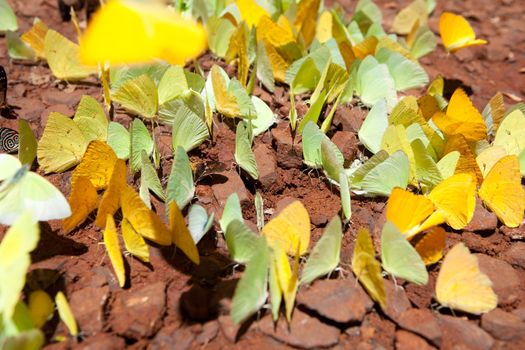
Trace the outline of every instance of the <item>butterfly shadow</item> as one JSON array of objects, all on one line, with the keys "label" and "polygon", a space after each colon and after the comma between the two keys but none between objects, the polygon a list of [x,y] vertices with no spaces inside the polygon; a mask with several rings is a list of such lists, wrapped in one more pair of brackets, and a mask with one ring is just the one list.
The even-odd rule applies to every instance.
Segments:
[{"label": "butterfly shadow", "polygon": [[473,94],[473,89],[462,81],[458,79],[452,79],[444,78],[443,97],[445,97],[448,101],[451,98],[453,93],[455,92],[457,88],[462,88],[469,97]]},{"label": "butterfly shadow", "polygon": [[87,246],[65,236],[56,234],[58,230],[54,231],[47,222],[40,222],[40,239],[37,247],[31,254],[31,259],[33,264],[42,261],[46,260],[58,255],[73,256],[81,255],[87,252],[88,250]]},{"label": "butterfly shadow", "polygon": [[7,119],[17,119],[18,117],[18,113],[14,110],[18,110],[21,109],[20,107],[12,105],[8,105],[4,107],[0,107],[0,116]]}]

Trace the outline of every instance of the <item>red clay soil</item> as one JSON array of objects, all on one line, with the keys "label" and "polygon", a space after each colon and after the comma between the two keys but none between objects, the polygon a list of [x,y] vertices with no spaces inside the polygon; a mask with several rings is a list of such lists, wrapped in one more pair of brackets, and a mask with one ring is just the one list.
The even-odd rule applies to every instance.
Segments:
[{"label": "red clay soil", "polygon": [[[377,349],[525,349],[525,227],[509,230],[480,205],[468,230],[459,233],[448,229],[447,249],[461,240],[478,256],[482,270],[492,279],[499,301],[498,309],[480,317],[437,308],[433,296],[438,267],[430,268],[430,283],[423,287],[401,283],[402,289],[387,280],[389,309],[383,311],[373,304],[352,276],[349,265],[354,240],[358,227],[367,226],[376,236],[383,223],[384,199],[365,199],[353,196],[353,218],[345,229],[340,272],[299,291],[297,305],[290,328],[283,319],[275,327],[268,312],[262,312],[239,330],[228,316],[232,296],[239,273],[229,259],[223,237],[213,229],[200,243],[201,265],[197,266],[171,248],[151,247],[151,265],[126,257],[129,284],[120,289],[102,242],[102,233],[91,220],[70,234],[64,236],[59,222],[41,223],[42,240],[33,254],[29,284],[44,287],[50,292],[65,291],[82,331],[80,339],[54,342],[55,336],[68,334],[64,326],[56,318],[46,326],[47,349],[223,349],[286,349],[290,348]],[[233,159],[235,134],[230,125],[217,120],[213,139],[190,153],[191,160],[198,166],[196,200],[219,217],[229,193],[238,192],[245,217],[255,226],[254,194],[258,190],[263,197],[268,219],[292,198],[301,199],[312,218],[313,245],[329,220],[341,210],[339,196],[321,174],[302,166],[300,143],[293,146],[286,121],[282,119],[276,126],[255,140],[254,148],[261,175],[260,181],[254,183],[239,175]],[[463,50],[456,55],[448,55],[441,46],[432,54],[420,60],[432,78],[441,73],[447,80],[447,86],[462,85],[471,93],[475,104],[480,110],[497,91],[504,92],[507,104],[525,97],[525,25],[523,21],[525,2],[521,0],[469,0],[465,1],[440,1],[430,21],[430,28],[437,33],[438,16],[444,9],[463,14],[469,19],[479,37],[489,40],[489,45]],[[88,94],[101,100],[101,90],[94,79],[76,86],[56,83],[45,63],[32,65],[9,62],[5,39],[0,37],[0,64],[4,66],[9,78],[8,102],[12,107],[11,119],[0,117],[0,126],[17,129],[17,118],[26,119],[40,138],[50,112],[56,111],[72,116],[82,94]],[[355,106],[340,106],[329,134],[350,162],[362,149],[355,136],[367,112]],[[61,22],[55,0],[12,1],[23,31],[29,28],[35,16],[42,18],[52,28],[74,39],[73,25]],[[273,95],[258,87],[254,93],[266,101],[281,119],[288,115],[289,99],[285,87],[278,87]],[[170,129],[159,130],[163,182],[167,179],[172,160]],[[409,1],[377,1],[383,11],[385,28],[389,28],[394,16]],[[47,177],[67,195],[71,171]],[[356,1],[326,1],[327,5],[335,2],[351,14]],[[198,61],[206,71],[215,61],[209,54]],[[132,117],[118,113],[117,120],[127,125]],[[158,212],[163,213],[163,203],[153,200]],[[308,107],[298,100],[299,115]],[[235,67],[227,67],[229,73],[235,72]],[[6,231],[0,226],[0,236]]]}]

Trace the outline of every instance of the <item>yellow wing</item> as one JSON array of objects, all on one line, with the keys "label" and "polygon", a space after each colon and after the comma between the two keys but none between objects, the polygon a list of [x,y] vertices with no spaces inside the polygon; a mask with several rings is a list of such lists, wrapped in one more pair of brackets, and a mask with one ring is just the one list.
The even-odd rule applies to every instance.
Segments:
[{"label": "yellow wing", "polygon": [[446,239],[446,232],[443,228],[435,226],[427,233],[415,244],[415,248],[421,257],[425,265],[429,265],[433,264],[437,262],[441,259],[443,255],[443,251],[445,247]]},{"label": "yellow wing", "polygon": [[148,247],[143,237],[137,232],[134,229],[127,219],[123,218],[121,225],[121,229],[124,242],[127,251],[136,257],[144,262],[149,263],[149,252]]},{"label": "yellow wing", "polygon": [[234,118],[239,116],[241,112],[235,96],[229,93],[227,85],[225,80],[221,73],[220,68],[214,65],[211,70],[213,91],[215,98],[217,111],[225,116],[229,117]]},{"label": "yellow wing", "polygon": [[496,307],[498,302],[497,297],[492,288],[492,282],[479,268],[477,258],[469,252],[468,248],[462,243],[458,243],[449,251],[444,260],[436,282],[436,297],[439,303],[444,306],[474,314],[481,314],[490,311]]},{"label": "yellow wing", "polygon": [[64,294],[60,290],[55,297],[55,302],[60,318],[66,325],[69,330],[70,334],[75,337],[78,336],[79,331],[78,330],[78,326],[72,311],[68,302]]},{"label": "yellow wing", "polygon": [[259,6],[255,0],[236,0],[236,4],[238,8],[242,18],[247,24],[249,26],[258,26],[260,19],[265,16],[270,17],[266,10]]},{"label": "yellow wing", "polygon": [[515,155],[510,155],[502,158],[494,165],[487,175],[479,190],[479,196],[483,201],[498,217],[506,226],[513,227],[517,227],[523,222],[523,215],[525,208],[525,191],[521,184],[521,178],[519,160]]},{"label": "yellow wing", "polygon": [[200,259],[198,250],[190,233],[187,227],[183,216],[174,199],[169,206],[169,217],[171,234],[173,243],[180,249],[183,251],[186,256],[196,264],[200,264]]},{"label": "yellow wing", "polygon": [[297,32],[301,34],[306,47],[309,47],[313,40],[314,39],[318,13],[320,4],[320,0],[302,0],[299,4],[297,10],[297,14],[294,23]]},{"label": "yellow wing", "polygon": [[299,201],[294,201],[281,211],[278,216],[274,218],[264,226],[261,233],[266,236],[269,246],[274,247],[277,241],[285,252],[291,256],[295,256],[299,245],[299,255],[304,255],[308,250],[310,238],[310,219],[307,211],[303,204]]},{"label": "yellow wing", "polygon": [[473,151],[467,142],[465,138],[461,135],[456,135],[448,137],[443,154],[446,155],[451,152],[456,151],[460,153],[460,156],[456,163],[454,173],[468,173],[473,175],[480,184],[482,182],[483,178],[481,171],[476,161],[475,155]]},{"label": "yellow wing", "polygon": [[97,208],[99,200],[97,191],[90,180],[86,177],[81,176],[73,178],[71,188],[71,193],[68,199],[72,212],[71,216],[63,220],[62,225],[62,229],[67,233],[69,232],[86,220],[90,213]]},{"label": "yellow wing", "polygon": [[45,58],[45,45],[44,43],[47,32],[49,28],[44,22],[37,18],[35,18],[33,25],[30,29],[21,36],[21,40],[31,47],[34,51],[37,57],[41,58]]},{"label": "yellow wing", "polygon": [[108,62],[113,65],[143,63],[159,58],[167,61],[175,65],[183,65],[187,59],[193,58],[200,54],[206,46],[206,34],[202,26],[188,19],[183,18],[178,14],[159,2],[153,1],[140,2],[112,0],[107,2],[101,9],[94,14],[85,32],[80,41],[80,55],[83,63],[95,66],[99,63]]},{"label": "yellow wing", "polygon": [[448,12],[443,12],[440,18],[439,26],[441,38],[446,49],[448,51],[453,53],[463,48],[476,45],[482,45],[487,43],[487,41],[481,39],[477,39],[473,30],[469,23],[464,17]]},{"label": "yellow wing", "polygon": [[77,177],[85,177],[89,179],[97,190],[104,189],[108,186],[116,163],[117,157],[112,148],[104,142],[96,140],[90,143],[78,167],[74,171],[72,177],[73,179]]},{"label": "yellow wing", "polygon": [[152,241],[161,245],[171,245],[172,239],[170,232],[156,214],[148,208],[133,188],[128,185],[125,185],[121,192],[121,198],[120,200],[123,217],[126,218],[135,230],[144,237]]},{"label": "yellow wing", "polygon": [[53,112],[49,116],[43,135],[38,144],[37,155],[40,166],[45,173],[56,172],[62,172],[78,164],[83,156],[88,144],[77,124],[70,118],[59,113]]},{"label": "yellow wing", "polygon": [[[454,229],[463,229],[470,221],[474,213],[476,198],[475,200],[476,184],[475,178],[470,174],[456,174],[443,181],[434,188],[430,193],[428,197],[434,204],[437,209],[437,215],[441,215],[446,223]],[[432,215],[426,222],[422,224],[420,231],[433,226],[437,223],[430,225],[428,222],[432,221]]]},{"label": "yellow wing", "polygon": [[289,320],[290,322],[298,286],[298,277],[299,255],[295,256],[293,270],[291,267],[286,253],[278,243],[274,246],[273,252],[276,271],[280,289],[285,302],[285,311],[288,322]]},{"label": "yellow wing", "polygon": [[352,259],[352,269],[357,278],[365,288],[372,299],[379,303],[383,310],[386,306],[386,294],[383,279],[381,273],[381,265],[375,258],[375,252],[369,231],[365,228],[361,228],[358,232],[354,247]]},{"label": "yellow wing", "polygon": [[392,192],[386,207],[386,219],[394,223],[399,230],[405,235],[408,240],[412,235],[409,231],[417,226],[431,214],[432,214],[435,208],[431,200],[423,196],[414,194],[401,188],[395,188]]},{"label": "yellow wing", "polygon": [[123,287],[125,285],[126,279],[124,263],[121,251],[116,228],[114,220],[111,215],[107,215],[106,227],[105,227],[103,235],[104,242],[107,252],[116,275],[119,282],[120,287]]},{"label": "yellow wing", "polygon": [[502,158],[507,155],[506,150],[501,146],[493,145],[484,150],[476,157],[476,161],[484,178],[485,178],[494,165]]},{"label": "yellow wing", "polygon": [[123,189],[127,184],[127,172],[126,164],[122,159],[117,159],[114,166],[107,188],[102,197],[98,209],[95,224],[99,227],[103,227],[105,224],[105,219],[108,214],[113,216],[120,207],[120,203],[121,193]]},{"label": "yellow wing", "polygon": [[453,94],[449,102],[446,113],[438,112],[431,118],[436,125],[446,136],[463,135],[467,141],[477,141],[486,139],[487,135],[487,128],[483,119],[483,118],[479,112],[473,105],[466,93],[461,88],[457,88]]}]

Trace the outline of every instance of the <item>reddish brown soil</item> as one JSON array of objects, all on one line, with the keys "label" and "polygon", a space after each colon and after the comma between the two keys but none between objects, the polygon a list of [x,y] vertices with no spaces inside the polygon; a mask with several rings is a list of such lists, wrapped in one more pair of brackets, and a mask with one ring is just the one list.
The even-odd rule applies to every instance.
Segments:
[{"label": "reddish brown soil", "polygon": [[[268,324],[269,313],[264,312],[240,330],[234,326],[228,316],[230,301],[239,273],[229,261],[223,238],[214,231],[208,234],[199,245],[202,265],[196,266],[171,248],[151,247],[151,264],[144,264],[130,257],[126,258],[129,281],[124,289],[119,288],[101,241],[101,231],[90,221],[67,236],[61,232],[59,222],[43,223],[41,241],[33,256],[31,283],[40,283],[51,293],[64,289],[83,332],[80,338],[54,343],[55,336],[68,334],[64,326],[56,318],[45,327],[49,342],[46,348],[105,349],[180,349],[197,348],[220,349],[282,349],[294,346],[327,346],[332,348],[387,349],[429,349],[440,345],[445,349],[525,349],[525,228],[511,230],[498,226],[478,233],[449,231],[447,248],[461,240],[474,252],[479,254],[481,267],[493,281],[500,300],[500,309],[494,314],[481,317],[456,313],[457,318],[449,318],[450,311],[436,308],[433,293],[438,266],[432,267],[430,283],[423,288],[406,283],[405,290],[389,288],[389,309],[383,312],[378,307],[368,308],[362,320],[340,323],[321,315],[300,301],[305,289],[299,291],[300,304],[295,313],[291,333],[284,336],[283,319],[275,332]],[[227,195],[237,190],[242,202],[245,218],[255,223],[254,193],[260,191],[268,208],[278,210],[292,198],[298,198],[304,203],[312,219],[313,243],[317,240],[328,220],[340,211],[340,196],[320,174],[302,167],[300,144],[292,146],[287,124],[283,121],[255,141],[255,147],[262,174],[260,182],[254,183],[239,175],[233,161],[234,135],[231,125],[217,121],[214,138],[189,155],[199,167],[196,202],[219,215]],[[431,28],[437,33],[438,14],[447,9],[468,16],[478,36],[489,40],[489,45],[462,50],[458,55],[447,55],[442,47],[421,61],[432,78],[438,74],[469,88],[475,105],[480,109],[498,90],[506,93],[506,102],[525,97],[525,26],[523,22],[525,2],[518,0],[469,0],[462,2],[441,1],[430,21]],[[0,64],[5,67],[9,78],[8,102],[12,107],[11,119],[0,117],[0,125],[17,129],[17,118],[26,119],[40,137],[50,111],[58,111],[71,116],[83,93],[100,99],[101,90],[93,78],[89,83],[67,86],[55,82],[45,64],[24,64],[9,62],[4,38],[0,38]],[[384,199],[368,200],[353,196],[353,219],[345,229],[340,272],[331,277],[348,280],[348,288],[359,288],[351,277],[349,263],[356,231],[360,226],[368,226],[376,235],[383,222]],[[51,27],[73,38],[74,31],[70,23],[61,23],[55,0],[16,1],[15,7],[22,30],[27,30],[36,15]],[[335,137],[351,161],[358,151],[355,134],[365,114],[357,107],[343,106],[338,108],[331,136]],[[288,93],[279,86],[274,95],[257,88],[255,92],[283,118],[289,112]],[[163,160],[161,174],[166,180],[171,166],[170,134],[168,129],[158,131]],[[395,14],[406,1],[379,1],[388,28]],[[47,177],[66,194],[70,192],[68,172]],[[199,60],[202,67],[207,70],[215,60],[206,54]],[[326,3],[338,3],[350,13],[356,1],[330,1]],[[423,325],[440,335],[434,338],[417,327]],[[45,278],[42,269],[57,270],[53,279]],[[128,124],[131,117],[118,114],[117,120]],[[319,343],[308,343],[304,336],[313,334]],[[323,288],[324,281],[317,281],[310,289]],[[299,101],[299,114],[304,113],[306,106]],[[154,201],[159,213],[163,212],[161,202]],[[350,303],[356,308],[352,299],[339,301]],[[416,312],[423,312],[424,316],[415,317]]]}]

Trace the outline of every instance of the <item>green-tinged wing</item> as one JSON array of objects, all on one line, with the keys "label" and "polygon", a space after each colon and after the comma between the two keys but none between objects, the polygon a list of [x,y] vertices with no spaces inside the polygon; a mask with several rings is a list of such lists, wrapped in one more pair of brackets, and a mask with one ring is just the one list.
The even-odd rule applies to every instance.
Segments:
[{"label": "green-tinged wing", "polygon": [[179,66],[170,66],[164,73],[159,83],[158,88],[158,100],[159,106],[166,102],[180,96],[186,92],[189,88],[183,68]]},{"label": "green-tinged wing", "polygon": [[461,154],[457,151],[453,151],[448,153],[439,160],[436,164],[439,170],[442,179],[444,180],[451,176],[455,173],[455,170]]},{"label": "green-tinged wing", "polygon": [[395,276],[419,285],[426,285],[428,282],[428,274],[425,265],[420,256],[414,248],[401,233],[393,223],[387,221],[383,227],[381,239],[381,255],[383,268],[388,272]]},{"label": "green-tinged wing", "polygon": [[257,44],[256,65],[256,73],[259,80],[268,91],[273,92],[275,88],[275,81],[272,68],[263,42],[261,41]]},{"label": "green-tinged wing", "polygon": [[190,202],[194,195],[195,191],[195,186],[193,180],[193,175],[189,159],[184,149],[179,146],[175,151],[175,158],[173,163],[168,181],[166,199],[167,197],[167,204],[175,200],[179,208],[183,209]]},{"label": "green-tinged wing", "polygon": [[246,320],[260,309],[264,304],[268,296],[267,286],[268,282],[268,272],[270,263],[269,250],[265,239],[260,239],[254,249],[252,258],[248,263],[242,277],[237,285],[232,301],[231,316],[234,323],[239,324]]},{"label": "green-tinged wing", "polygon": [[341,152],[337,147],[319,128],[315,123],[310,121],[305,126],[303,130],[302,141],[304,163],[308,166],[314,168],[319,168],[322,166],[321,151],[321,143],[324,141],[329,143],[332,150],[336,155],[337,158],[340,163],[344,163],[344,158]]},{"label": "green-tinged wing", "polygon": [[262,238],[256,234],[241,221],[235,219],[230,222],[225,232],[225,237],[228,249],[231,259],[238,263],[246,264],[251,259],[259,242]]},{"label": "green-tinged wing", "polygon": [[252,149],[251,150],[252,140],[251,133],[247,122],[242,121],[237,124],[236,134],[235,151],[234,157],[237,164],[244,170],[254,179],[258,179],[259,173],[258,174],[257,164]]},{"label": "green-tinged wing", "polygon": [[383,135],[389,124],[388,122],[387,105],[385,100],[381,100],[376,103],[373,106],[366,117],[358,133],[359,140],[369,151],[375,154],[381,150],[381,142]]},{"label": "green-tinged wing", "polygon": [[107,141],[108,145],[114,150],[118,158],[123,160],[127,160],[130,156],[131,141],[129,132],[122,124],[115,122],[110,122],[108,126]]},{"label": "green-tinged wing", "polygon": [[328,140],[323,140],[321,143],[321,160],[323,169],[326,175],[332,180],[336,182],[339,180],[339,176],[341,172],[344,172],[344,160],[342,161],[337,155],[339,154],[334,151],[335,144]]},{"label": "green-tinged wing", "polygon": [[19,151],[18,155],[19,159],[22,164],[27,164],[32,165],[36,157],[37,153],[38,144],[34,134],[29,124],[26,120],[20,119],[19,122]]},{"label": "green-tinged wing", "polygon": [[121,84],[119,88],[112,94],[112,99],[127,110],[133,113],[149,119],[153,118],[156,116],[158,109],[158,98],[157,89],[155,83],[151,77],[145,74],[128,80]]},{"label": "green-tinged wing", "polygon": [[342,209],[343,215],[343,219],[350,220],[352,214],[351,203],[350,186],[348,176],[344,170],[339,173],[339,179],[341,202]]},{"label": "green-tinged wing", "polygon": [[393,78],[395,83],[395,87],[397,91],[404,91],[411,88],[422,87],[428,84],[429,80],[428,76],[423,67],[422,67],[417,63],[396,52],[391,51],[385,48],[381,48],[376,54],[376,57],[379,62],[386,64],[390,73]]},{"label": "green-tinged wing", "polygon": [[180,145],[187,152],[197,147],[209,137],[209,131],[204,119],[199,116],[193,111],[184,105],[182,105],[177,111],[173,120],[172,131],[172,143],[173,149],[177,149]]},{"label": "green-tinged wing", "polygon": [[395,105],[397,100],[396,85],[394,80],[389,71],[387,65],[381,64],[372,56],[368,56],[358,65],[355,89],[357,94],[365,105],[371,106],[385,98],[388,109],[390,109]]},{"label": "green-tinged wing", "polygon": [[300,284],[308,284],[320,277],[330,273],[337,267],[340,261],[340,254],[342,237],[341,222],[338,216],[335,216],[329,223],[324,233],[313,249],[302,271]]},{"label": "green-tinged wing", "polygon": [[259,135],[266,131],[276,122],[276,118],[273,112],[267,104],[259,98],[253,95],[251,98],[256,111],[256,118],[252,120],[252,131],[254,137]]},{"label": "green-tinged wing", "polygon": [[386,160],[375,167],[365,176],[361,183],[361,188],[367,195],[372,196],[376,195],[385,196],[389,196],[394,187],[406,188],[408,184],[410,169],[410,164],[408,158],[405,153],[401,151],[397,151]]},{"label": "green-tinged wing", "polygon": [[413,150],[416,167],[416,178],[418,183],[429,189],[433,188],[435,186],[443,180],[439,169],[435,161],[430,155],[420,139],[415,139],[411,144],[412,152]]},{"label": "green-tinged wing", "polygon": [[230,222],[234,220],[238,220],[243,222],[242,211],[239,198],[237,193],[232,193],[228,198],[225,204],[221,219],[220,219],[219,223],[222,231],[225,232]]},{"label": "green-tinged wing", "polygon": [[18,28],[18,24],[16,16],[13,10],[10,6],[7,0],[0,0],[0,31],[16,31]]},{"label": "green-tinged wing", "polygon": [[418,59],[434,51],[437,45],[437,40],[433,32],[429,28],[428,26],[421,26],[416,32],[413,40],[410,47],[410,53],[414,58]]},{"label": "green-tinged wing", "polygon": [[135,118],[132,124],[130,136],[130,158],[131,168],[132,172],[136,172],[141,169],[142,159],[142,153],[144,150],[149,157],[152,154],[154,149],[154,142],[148,130],[144,124],[139,118]]},{"label": "green-tinged wing", "polygon": [[8,31],[5,34],[7,47],[7,51],[11,59],[29,60],[36,61],[36,55],[33,49],[20,39],[16,32]]},{"label": "green-tinged wing", "polygon": [[210,230],[213,225],[214,220],[214,216],[213,212],[209,217],[205,208],[197,204],[193,204],[190,208],[188,212],[188,228],[195,244],[198,244],[204,235]]},{"label": "green-tinged wing", "polygon": [[142,152],[141,176],[141,180],[146,184],[147,188],[157,195],[162,201],[165,201],[165,197],[163,189],[159,178],[157,172],[154,167],[145,151]]}]

